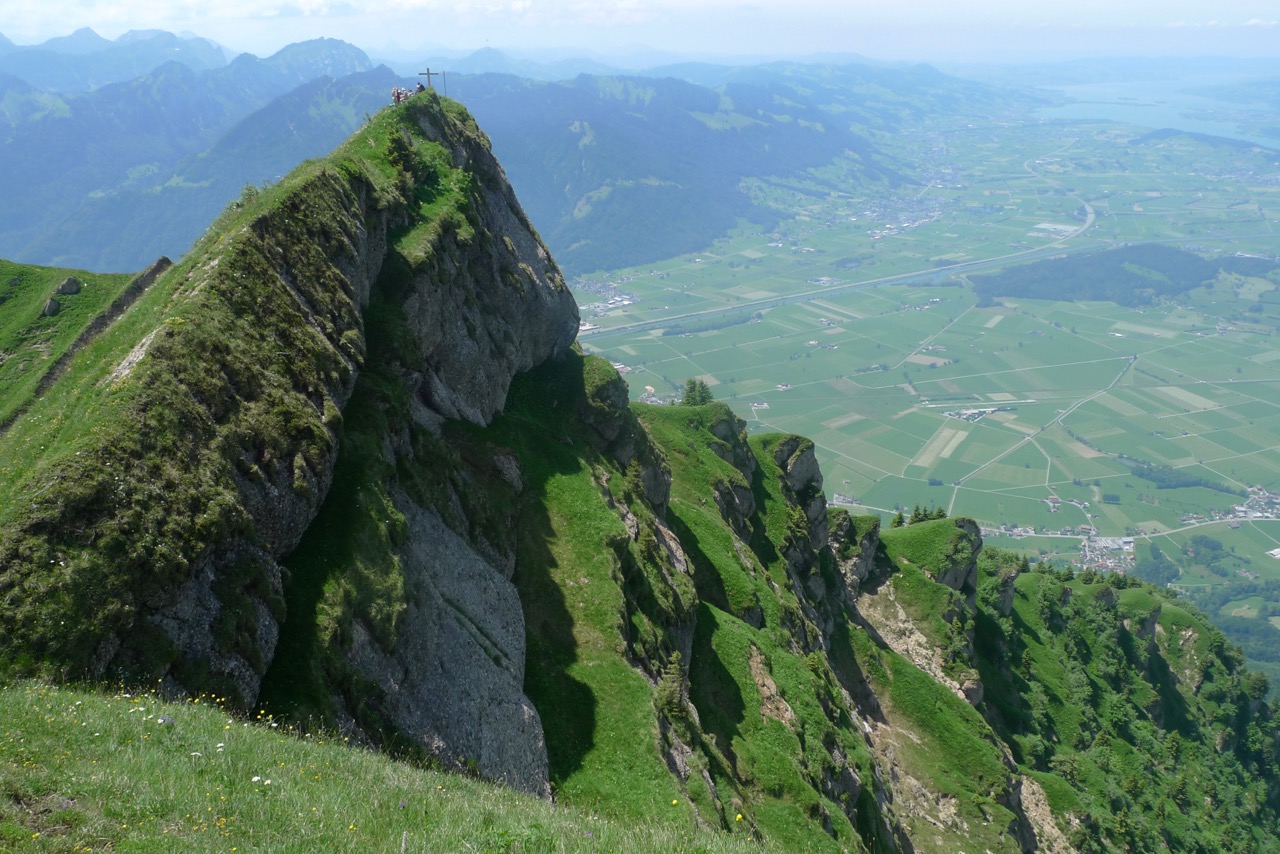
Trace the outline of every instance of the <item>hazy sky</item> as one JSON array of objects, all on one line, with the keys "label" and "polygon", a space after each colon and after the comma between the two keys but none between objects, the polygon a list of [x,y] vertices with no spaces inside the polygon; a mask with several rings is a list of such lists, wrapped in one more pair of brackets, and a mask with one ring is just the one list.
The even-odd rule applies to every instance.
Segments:
[{"label": "hazy sky", "polygon": [[441,47],[461,51],[483,47],[569,50],[605,57],[641,47],[702,57],[793,56],[824,52],[853,52],[876,58],[937,61],[1114,55],[1219,55],[1280,57],[1280,3],[1275,0],[915,0],[11,0],[9,0],[0,0],[0,33],[19,43],[33,43],[86,26],[111,39],[130,29],[164,29],[206,36],[231,48],[266,55],[290,42],[325,36],[351,41],[373,55],[408,54]]}]

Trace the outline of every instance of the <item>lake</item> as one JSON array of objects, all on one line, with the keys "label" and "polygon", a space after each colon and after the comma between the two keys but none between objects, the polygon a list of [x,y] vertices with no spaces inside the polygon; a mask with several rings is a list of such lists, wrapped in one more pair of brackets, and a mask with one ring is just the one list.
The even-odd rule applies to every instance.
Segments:
[{"label": "lake", "polygon": [[1193,81],[1127,81],[1043,87],[1071,99],[1072,104],[1038,109],[1035,114],[1046,120],[1101,120],[1121,122],[1154,129],[1172,128],[1184,131],[1246,141],[1268,148],[1280,149],[1280,129],[1270,128],[1275,135],[1260,132],[1259,124],[1276,124],[1274,108],[1267,110],[1257,104],[1232,103],[1189,91],[1228,84],[1230,80],[1198,79]]}]

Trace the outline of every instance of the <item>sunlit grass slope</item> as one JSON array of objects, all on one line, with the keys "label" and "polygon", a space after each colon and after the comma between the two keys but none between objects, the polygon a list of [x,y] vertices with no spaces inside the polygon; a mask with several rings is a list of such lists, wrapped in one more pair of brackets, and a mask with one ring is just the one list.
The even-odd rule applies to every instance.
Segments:
[{"label": "sunlit grass slope", "polygon": [[101,851],[190,852],[273,851],[279,852],[608,851],[721,851],[762,850],[738,838],[701,831],[690,823],[688,802],[667,803],[664,809],[687,820],[619,823],[586,809],[561,807],[472,779],[402,763],[324,734],[303,734],[263,718],[250,722],[227,713],[211,700],[173,704],[148,693],[98,693],[23,682],[0,689],[0,850],[22,852]]},{"label": "sunlit grass slope", "polygon": [[[4,426],[31,400],[41,379],[85,330],[125,288],[132,277],[124,275],[105,275],[73,270],[22,265],[0,260],[0,360],[0,427]],[[70,277],[81,283],[78,292],[55,295],[58,287]],[[56,297],[59,310],[51,315],[44,314],[47,301]]]}]

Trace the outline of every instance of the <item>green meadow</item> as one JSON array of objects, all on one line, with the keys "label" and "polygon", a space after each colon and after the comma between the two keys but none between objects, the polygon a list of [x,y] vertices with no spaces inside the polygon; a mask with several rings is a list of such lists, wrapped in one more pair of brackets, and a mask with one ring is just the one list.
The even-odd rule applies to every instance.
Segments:
[{"label": "green meadow", "polygon": [[230,714],[209,696],[184,703],[165,702],[154,693],[85,691],[34,684],[0,686],[0,773],[7,796],[0,801],[0,850],[20,852],[133,851],[233,852],[238,851],[314,852],[541,851],[770,850],[745,833],[716,833],[696,825],[687,799],[662,804],[639,826],[612,820],[590,809],[559,806],[486,782],[392,759],[329,732],[299,730],[261,715],[251,722]]}]

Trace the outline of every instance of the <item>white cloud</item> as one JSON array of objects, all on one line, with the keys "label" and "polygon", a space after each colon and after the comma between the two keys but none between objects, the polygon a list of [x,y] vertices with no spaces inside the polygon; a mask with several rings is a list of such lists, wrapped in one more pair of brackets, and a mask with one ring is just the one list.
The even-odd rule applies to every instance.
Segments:
[{"label": "white cloud", "polygon": [[1192,22],[1184,20],[1173,21],[1166,24],[1166,28],[1175,29],[1211,29],[1274,28],[1280,23],[1276,20],[1266,20],[1259,18],[1253,18],[1241,23],[1212,19],[1199,22]]}]

